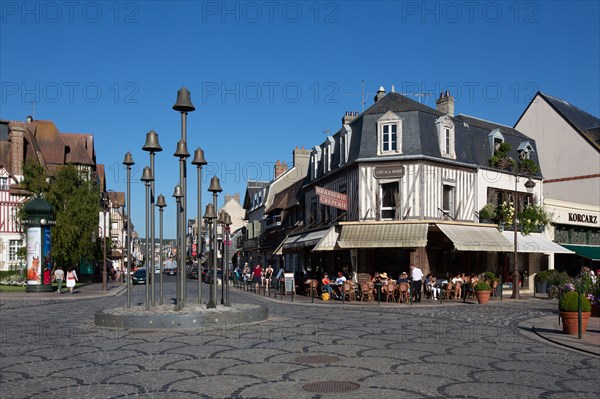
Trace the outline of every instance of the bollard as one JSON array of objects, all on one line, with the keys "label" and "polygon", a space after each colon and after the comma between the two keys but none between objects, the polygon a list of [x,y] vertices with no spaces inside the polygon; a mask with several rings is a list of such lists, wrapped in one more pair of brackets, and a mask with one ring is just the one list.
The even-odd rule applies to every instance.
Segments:
[{"label": "bollard", "polygon": [[581,293],[582,292],[578,291],[578,339],[581,339],[582,337],[582,314],[581,297]]}]

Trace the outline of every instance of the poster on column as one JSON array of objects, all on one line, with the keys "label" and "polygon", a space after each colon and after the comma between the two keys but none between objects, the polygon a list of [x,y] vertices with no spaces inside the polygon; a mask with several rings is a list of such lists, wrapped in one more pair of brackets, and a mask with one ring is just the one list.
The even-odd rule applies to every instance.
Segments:
[{"label": "poster on column", "polygon": [[41,262],[44,267],[48,267],[51,273],[52,266],[53,267],[51,263],[50,264],[51,246],[51,229],[48,227],[42,227],[43,243],[43,251],[44,257],[48,260],[48,264],[45,264],[45,262]]},{"label": "poster on column", "polygon": [[27,230],[27,254],[26,258],[27,264],[27,285],[39,285],[41,282],[41,258],[41,227],[29,227]]}]

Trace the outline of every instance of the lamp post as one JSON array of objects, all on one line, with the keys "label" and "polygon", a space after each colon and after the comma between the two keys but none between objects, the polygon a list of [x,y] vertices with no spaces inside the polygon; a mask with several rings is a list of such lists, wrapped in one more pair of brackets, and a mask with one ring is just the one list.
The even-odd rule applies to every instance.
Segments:
[{"label": "lamp post", "polygon": [[102,197],[101,201],[103,209],[103,224],[102,228],[103,244],[103,253],[102,274],[102,291],[107,291],[107,282],[106,253],[106,225],[108,202],[108,194],[106,191],[102,193]]},{"label": "lamp post", "polygon": [[[155,306],[155,280],[154,276],[155,262],[155,245],[154,241],[155,237],[155,213],[154,206],[155,202],[154,197],[154,178],[150,183],[150,203],[149,207],[150,215],[150,269],[149,273],[147,267],[147,285],[151,283],[151,288],[152,306]],[[146,141],[142,149],[143,150],[149,152],[150,156],[150,171],[152,176],[155,176],[154,154],[157,152],[163,151],[158,140],[158,135],[154,130],[150,130],[146,135]]]},{"label": "lamp post", "polygon": [[229,257],[230,235],[230,226],[232,223],[230,215],[225,211],[224,223],[225,227],[225,261],[224,280],[226,281],[225,296],[225,301],[224,305],[230,308],[231,304],[229,298],[229,277],[230,273],[229,266]]},{"label": "lamp post", "polygon": [[131,196],[130,198],[131,190],[131,167],[135,164],[132,157],[131,152],[126,152],[123,163],[126,167],[127,171],[127,197],[126,201],[127,211],[127,231],[126,235],[127,257],[127,273],[126,277],[127,291],[127,306],[128,310],[131,306],[130,285],[131,246]]},{"label": "lamp post", "polygon": [[[181,200],[181,216],[183,220],[183,226],[181,227],[184,232],[182,238],[181,247],[182,253],[181,257],[182,263],[178,269],[179,271],[182,267],[185,272],[186,262],[185,234],[187,221],[186,211],[187,212],[186,196],[187,192],[186,175],[186,163],[185,159],[190,155],[188,153],[187,156],[180,156],[180,187],[182,195]],[[181,141],[185,147],[187,138],[187,116],[188,112],[192,112],[196,109],[191,102],[190,92],[184,86],[178,91],[176,103],[172,106],[172,109],[181,113]],[[182,273],[181,284],[184,296],[187,297],[186,286],[186,278],[185,273]]]},{"label": "lamp post", "polygon": [[[186,277],[186,231],[186,215],[184,205],[185,193],[180,184],[181,194],[181,205],[180,212],[178,215],[178,219],[180,219],[180,230],[181,238],[179,251],[181,251],[181,264],[178,270],[177,280],[181,287],[182,299],[182,307],[185,307],[185,302],[187,302]],[[185,140],[180,140],[177,144],[177,148],[174,155],[180,159],[180,165],[183,165],[181,170],[179,171],[184,173],[180,175],[180,179],[185,180],[185,159],[190,156],[186,144]]]},{"label": "lamp post", "polygon": [[222,232],[222,259],[221,264],[223,277],[222,278],[221,304],[224,305],[225,303],[225,216],[226,212],[223,210],[219,213],[218,222],[221,226]]},{"label": "lamp post", "polygon": [[175,198],[177,206],[176,213],[176,223],[177,239],[176,243],[177,251],[177,264],[176,297],[176,310],[180,311],[183,307],[183,287],[181,284],[181,275],[183,275],[182,270],[182,266],[181,262],[183,257],[184,257],[181,251],[182,246],[179,242],[183,239],[182,234],[182,222],[181,201],[183,194],[180,186],[176,185],[174,190],[173,197]]},{"label": "lamp post", "polygon": [[216,227],[216,222],[215,220],[217,217],[213,204],[209,203],[206,207],[206,211],[204,217],[208,225],[209,239],[211,245],[210,258],[211,262],[213,263],[214,267],[210,280],[209,301],[206,308],[216,308],[216,288],[213,291],[213,286],[216,287],[216,265],[215,251],[212,250],[216,248],[215,239],[216,241],[216,229],[213,230],[213,223]]},{"label": "lamp post", "polygon": [[[149,217],[149,208],[150,196],[149,194],[150,184],[154,179],[152,175],[150,167],[144,167],[142,176],[141,181],[143,181],[145,185],[145,218],[146,240],[146,258],[149,258],[150,251],[148,239],[149,235],[149,225],[148,221]],[[150,305],[149,290],[149,273],[148,261],[146,261],[146,310],[149,310]]]},{"label": "lamp post", "polygon": [[198,239],[196,252],[196,256],[198,264],[198,304],[202,304],[202,293],[201,264],[201,240],[200,236],[201,228],[201,213],[202,199],[201,189],[202,181],[201,176],[202,170],[202,166],[207,164],[204,156],[204,152],[201,148],[197,148],[194,153],[194,157],[191,163],[197,166],[197,218],[198,224],[197,228],[198,234]]},{"label": "lamp post", "polygon": [[[519,285],[519,281],[520,275],[519,276],[518,257],[518,245],[517,222],[517,215],[519,211],[520,201],[519,202],[518,185],[519,179],[518,172],[518,162],[514,162],[514,167],[515,183],[514,198],[515,206],[513,218],[514,249],[513,258],[514,256],[513,285],[513,291],[511,297],[513,299],[520,299]],[[533,188],[535,187],[535,183],[529,177],[525,185],[529,193],[533,192]]]},{"label": "lamp post", "polygon": [[157,199],[156,205],[159,209],[159,268],[160,272],[159,297],[159,305],[163,305],[163,275],[162,271],[163,257],[163,209],[167,206],[165,200],[164,195],[160,194]]},{"label": "lamp post", "polygon": [[[217,197],[218,193],[222,191],[219,180],[217,176],[212,176],[210,186],[208,190],[213,193],[213,206],[216,213],[217,207]],[[213,297],[216,302],[217,292],[216,293],[217,286],[217,251],[218,249],[216,243],[214,241],[212,251],[213,249],[213,278],[214,282],[212,299]],[[213,227],[213,240],[216,241],[217,235],[217,223],[214,223],[212,227]],[[214,303],[212,307],[217,307]]]}]

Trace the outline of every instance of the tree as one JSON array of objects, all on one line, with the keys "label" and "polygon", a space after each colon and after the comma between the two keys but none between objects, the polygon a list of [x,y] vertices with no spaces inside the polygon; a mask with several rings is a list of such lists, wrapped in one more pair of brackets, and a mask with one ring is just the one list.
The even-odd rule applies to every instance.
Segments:
[{"label": "tree", "polygon": [[100,191],[98,185],[88,180],[73,166],[68,165],[59,169],[53,180],[47,195],[48,201],[53,205],[57,222],[52,235],[52,255],[56,261],[65,265],[75,265],[82,259],[94,259],[96,246],[91,239],[92,235],[96,233],[98,226]]},{"label": "tree", "polygon": [[[93,233],[97,235],[100,193],[98,185],[88,179],[72,165],[62,166],[53,177],[48,178],[43,167],[33,162],[27,162],[24,166],[24,179],[22,183],[25,189],[35,194],[42,194],[54,208],[56,223],[52,230],[52,247],[51,254],[53,259],[58,265],[67,266],[76,266],[81,259],[95,259],[97,245],[92,242]],[[24,214],[20,213],[21,219]]]}]

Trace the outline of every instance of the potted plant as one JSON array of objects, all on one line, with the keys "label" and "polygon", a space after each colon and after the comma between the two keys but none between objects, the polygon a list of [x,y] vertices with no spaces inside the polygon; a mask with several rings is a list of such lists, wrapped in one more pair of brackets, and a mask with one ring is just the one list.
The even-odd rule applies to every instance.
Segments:
[{"label": "potted plant", "polygon": [[479,304],[487,304],[489,301],[491,293],[491,289],[490,285],[487,281],[483,281],[478,283],[474,286],[475,294]]},{"label": "potted plant", "polygon": [[548,277],[548,270],[537,272],[534,278],[535,284],[535,292],[538,293],[546,293],[547,291]]},{"label": "potted plant", "polygon": [[493,204],[489,203],[487,203],[487,204],[483,206],[479,212],[479,218],[481,223],[494,223],[497,219],[497,206]]},{"label": "potted plant", "polygon": [[581,300],[581,309],[582,335],[585,333],[591,312],[591,304],[586,296],[575,291],[568,291],[561,298],[559,304],[560,317],[561,317],[563,325],[563,332],[570,335],[578,335],[578,296]]}]

